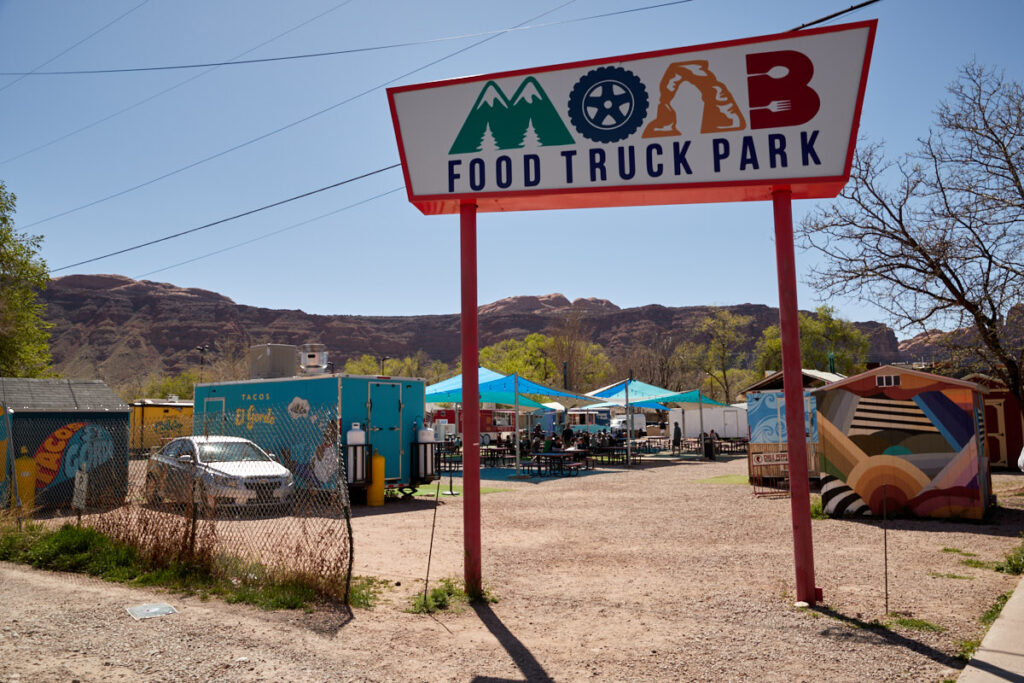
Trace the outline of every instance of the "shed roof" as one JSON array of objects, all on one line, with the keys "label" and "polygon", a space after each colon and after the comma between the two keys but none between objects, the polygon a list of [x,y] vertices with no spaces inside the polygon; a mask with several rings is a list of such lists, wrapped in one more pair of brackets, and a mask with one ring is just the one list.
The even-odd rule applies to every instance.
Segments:
[{"label": "shed roof", "polygon": [[[844,379],[845,375],[810,369],[802,369],[802,384],[804,388],[821,386]],[[777,390],[783,388],[783,371],[776,371],[742,390],[738,393],[745,393],[755,391]]]},{"label": "shed roof", "polygon": [[933,385],[955,387],[966,389],[986,395],[990,391],[986,386],[974,382],[928,373],[903,366],[883,365],[830,384],[820,389],[819,391],[829,391],[840,388],[861,384],[865,379],[881,375],[898,375],[916,378],[917,388]]},{"label": "shed roof", "polygon": [[15,412],[32,412],[51,411],[74,412],[129,412],[129,407],[102,380],[10,378],[0,378],[0,401],[6,408]]}]

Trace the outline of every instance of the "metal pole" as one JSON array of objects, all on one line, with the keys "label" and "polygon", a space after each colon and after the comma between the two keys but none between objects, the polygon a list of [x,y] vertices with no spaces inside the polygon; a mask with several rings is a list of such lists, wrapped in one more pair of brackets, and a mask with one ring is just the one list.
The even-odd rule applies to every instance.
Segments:
[{"label": "metal pole", "polygon": [[520,476],[520,449],[519,426],[518,373],[514,373],[514,397],[515,411],[514,422],[515,462],[515,473],[516,477]]},{"label": "metal pole", "polygon": [[475,598],[482,594],[481,522],[480,515],[480,457],[479,353],[478,345],[476,203],[463,202],[460,206],[461,289],[461,340],[464,438],[463,445],[463,476],[464,496],[463,503],[465,560],[464,575],[467,594]]},{"label": "metal pole", "polygon": [[780,329],[786,415],[787,443],[791,491],[791,504],[797,600],[814,605],[817,600],[817,590],[815,584],[812,533],[810,515],[809,487],[798,314],[792,214],[792,192],[788,189],[773,191],[773,206],[779,295]]},{"label": "metal pole", "polygon": [[[632,459],[631,456],[631,448],[630,429],[631,425],[629,395],[629,386],[631,379],[627,379],[625,387],[626,426],[626,444],[627,448],[626,461],[626,466],[630,468]],[[632,375],[632,371],[630,371],[630,375]]]},{"label": "metal pole", "polygon": [[704,435],[703,409],[702,406],[702,389],[698,386],[698,401],[700,437],[698,440],[701,453],[702,457],[704,453],[703,449]]},{"label": "metal pole", "polygon": [[883,520],[882,524],[883,532],[884,575],[885,597],[885,615],[888,616],[889,612],[888,568],[887,537],[887,485],[883,482],[883,499],[882,503],[883,511]]}]

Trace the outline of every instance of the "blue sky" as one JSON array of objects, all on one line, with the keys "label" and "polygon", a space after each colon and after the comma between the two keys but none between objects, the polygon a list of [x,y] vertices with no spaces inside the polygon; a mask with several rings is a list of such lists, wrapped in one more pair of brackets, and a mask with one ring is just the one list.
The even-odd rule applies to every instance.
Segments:
[{"label": "blue sky", "polygon": [[[44,238],[43,255],[52,269],[198,226],[394,164],[398,155],[384,87],[782,32],[855,3],[851,2],[701,0],[585,21],[569,20],[658,4],[641,0],[406,1],[326,0],[291,2],[244,0],[183,3],[166,0],[108,0],[104,2],[0,0],[0,71],[67,70],[184,64],[382,46],[493,31],[526,23],[552,25],[505,33],[472,48],[481,36],[330,57],[200,70],[65,76],[0,77],[0,178],[18,197],[16,225]],[[395,315],[451,313],[459,310],[458,218],[422,215],[406,200],[401,173],[396,168],[279,208],[105,260],[53,274],[112,273],[216,291],[242,304],[323,314]],[[515,295],[560,292],[568,297],[603,297],[624,308],[654,303],[670,306],[777,303],[771,204],[745,203],[490,214],[479,216],[480,304]],[[1024,52],[1019,48],[1024,4],[1016,0],[975,2],[885,0],[835,21],[880,20],[860,128],[861,136],[885,140],[891,153],[910,151],[932,122],[932,113],[960,65],[974,59],[1024,81]],[[884,319],[870,304],[830,301],[847,320]],[[190,168],[93,206],[50,218],[194,164]],[[821,303],[812,288],[800,285],[799,306],[807,310]],[[223,152],[329,108],[326,112],[231,152]],[[797,251],[798,276],[802,279],[816,256]],[[815,205],[803,200],[793,205],[796,221]]]}]

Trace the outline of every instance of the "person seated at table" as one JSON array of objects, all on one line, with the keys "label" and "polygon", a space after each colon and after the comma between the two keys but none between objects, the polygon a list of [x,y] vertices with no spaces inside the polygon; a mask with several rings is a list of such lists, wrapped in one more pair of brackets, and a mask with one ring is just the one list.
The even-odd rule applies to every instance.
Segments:
[{"label": "person seated at table", "polygon": [[590,432],[583,432],[580,438],[580,443],[578,444],[581,448],[585,450],[589,450],[590,446]]},{"label": "person seated at table", "polygon": [[559,451],[563,449],[563,442],[561,438],[557,435],[555,435],[552,440],[551,449],[553,451]]},{"label": "person seated at table", "polygon": [[555,436],[551,435],[546,435],[546,436],[543,442],[543,452],[549,452],[552,450]]}]

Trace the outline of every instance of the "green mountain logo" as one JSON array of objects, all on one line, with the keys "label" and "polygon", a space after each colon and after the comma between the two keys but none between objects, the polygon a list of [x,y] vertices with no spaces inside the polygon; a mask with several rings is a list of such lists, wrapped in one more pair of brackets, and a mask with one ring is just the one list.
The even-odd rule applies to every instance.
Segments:
[{"label": "green mountain logo", "polygon": [[532,129],[537,145],[546,146],[573,144],[574,140],[548,97],[535,78],[531,76],[522,82],[510,100],[494,81],[488,81],[480,93],[470,113],[463,124],[448,154],[472,153],[481,151],[486,137],[490,134],[497,149],[512,149],[523,148],[527,138],[527,133]]}]

